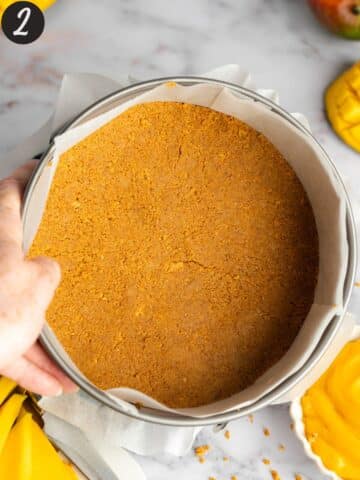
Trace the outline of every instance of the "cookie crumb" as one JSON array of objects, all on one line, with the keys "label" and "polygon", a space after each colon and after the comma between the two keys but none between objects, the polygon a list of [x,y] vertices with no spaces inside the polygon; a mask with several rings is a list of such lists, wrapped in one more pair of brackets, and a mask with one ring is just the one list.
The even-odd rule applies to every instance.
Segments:
[{"label": "cookie crumb", "polygon": [[194,452],[196,456],[197,456],[200,463],[204,463],[205,461],[205,456],[208,452],[210,450],[210,446],[208,445],[201,445],[199,446],[194,448]]},{"label": "cookie crumb", "polygon": [[224,434],[224,437],[228,440],[230,439],[231,435],[230,436],[230,431],[228,430],[226,430]]},{"label": "cookie crumb", "polygon": [[355,287],[360,287],[360,281],[357,281],[356,283],[355,281],[355,285],[354,283]]},{"label": "cookie crumb", "polygon": [[236,475],[232,475],[230,480],[238,480],[238,479]]},{"label": "cookie crumb", "polygon": [[279,444],[278,446],[278,450],[282,452],[285,451],[285,446],[283,444]]},{"label": "cookie crumb", "polygon": [[281,479],[277,471],[275,470],[271,470],[270,472],[273,480],[281,480]]},{"label": "cookie crumb", "polygon": [[270,465],[271,462],[270,461],[268,458],[263,458],[265,459],[262,459],[263,464],[266,465]]},{"label": "cookie crumb", "polygon": [[196,455],[200,455],[201,456],[206,454],[210,450],[210,446],[208,445],[202,445],[197,447],[196,446],[195,451],[194,449]]},{"label": "cookie crumb", "polygon": [[224,455],[223,460],[224,462],[228,462],[229,461],[229,457],[225,456]]},{"label": "cookie crumb", "polygon": [[168,87],[175,87],[177,85],[176,82],[172,81],[169,81],[164,84]]},{"label": "cookie crumb", "polygon": [[207,479],[210,480],[216,480],[216,478],[212,476],[211,476]]},{"label": "cookie crumb", "polygon": [[270,430],[268,428],[264,428],[263,430],[263,434],[267,437],[271,436],[270,435]]},{"label": "cookie crumb", "polygon": [[248,415],[248,419],[251,424],[255,423],[254,422],[254,418],[253,414],[249,414],[251,415]]},{"label": "cookie crumb", "polygon": [[290,423],[290,428],[293,432],[294,430],[294,423],[292,423],[294,422]]},{"label": "cookie crumb", "polygon": [[297,474],[295,474],[294,479],[297,480],[303,480],[303,477],[301,475]]}]

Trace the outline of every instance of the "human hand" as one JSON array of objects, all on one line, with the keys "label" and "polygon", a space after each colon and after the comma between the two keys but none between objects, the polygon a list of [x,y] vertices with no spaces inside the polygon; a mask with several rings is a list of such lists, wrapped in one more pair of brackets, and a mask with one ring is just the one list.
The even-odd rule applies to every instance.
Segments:
[{"label": "human hand", "polygon": [[23,387],[36,393],[49,396],[77,390],[77,388],[43,351],[37,340],[45,321],[46,310],[60,281],[61,274],[59,265],[53,260],[45,257],[40,257],[29,260],[25,258],[22,248],[23,237],[21,215],[21,201],[24,188],[37,162],[34,160],[19,168],[8,178],[0,181],[0,374],[13,379]]}]

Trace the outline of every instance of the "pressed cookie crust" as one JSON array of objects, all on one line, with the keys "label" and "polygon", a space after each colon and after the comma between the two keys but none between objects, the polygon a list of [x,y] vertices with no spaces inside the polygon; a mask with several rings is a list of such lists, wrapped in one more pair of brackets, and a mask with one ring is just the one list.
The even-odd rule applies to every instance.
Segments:
[{"label": "pressed cookie crust", "polygon": [[261,134],[237,119],[204,107],[172,102],[155,102],[134,106],[77,144],[61,156],[40,227],[29,256],[41,254],[57,258],[62,268],[62,282],[47,312],[47,319],[72,359],[88,378],[103,389],[125,386],[137,389],[172,407],[193,407],[224,398],[249,386],[287,351],[299,330],[313,301],[318,265],[318,238],[313,213],[304,189],[292,169],[275,147]]}]

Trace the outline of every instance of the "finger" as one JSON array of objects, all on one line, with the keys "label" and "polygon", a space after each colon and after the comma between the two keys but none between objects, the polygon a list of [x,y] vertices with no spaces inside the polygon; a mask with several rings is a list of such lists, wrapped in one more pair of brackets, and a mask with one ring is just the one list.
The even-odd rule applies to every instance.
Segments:
[{"label": "finger", "polygon": [[10,178],[13,178],[18,181],[20,188],[23,190],[31,176],[36,166],[38,165],[39,161],[34,159],[32,160],[31,160],[25,164],[17,168],[10,176]]},{"label": "finger", "polygon": [[26,261],[27,265],[32,268],[36,278],[36,287],[33,293],[35,301],[39,307],[46,310],[52,299],[61,279],[61,272],[59,264],[51,258],[40,256]]},{"label": "finger", "polygon": [[61,383],[54,377],[34,364],[24,357],[21,357],[7,367],[2,369],[1,373],[7,377],[12,379],[24,388],[40,395],[51,396],[57,396],[63,394],[63,389]]},{"label": "finger", "polygon": [[57,379],[62,386],[64,391],[68,393],[79,391],[77,385],[72,382],[66,375],[49,357],[45,352],[39,343],[35,343],[24,356],[31,362]]},{"label": "finger", "polygon": [[27,288],[17,300],[15,311],[13,305],[4,303],[0,305],[0,367],[10,365],[17,358],[25,354],[36,341],[40,333],[45,321],[45,312],[51,301],[60,279],[60,269],[57,263],[53,260],[43,257],[39,257],[33,260],[24,262],[29,269],[29,274],[26,276]]},{"label": "finger", "polygon": [[36,341],[45,322],[44,313],[39,314],[38,310],[34,304],[35,302],[31,297],[27,297],[17,308],[17,314],[15,318],[14,315],[6,316],[6,312],[2,317],[0,323],[0,369],[10,366],[18,358],[25,354],[28,350]]},{"label": "finger", "polygon": [[2,253],[4,254],[4,248],[13,250],[22,256],[22,233],[21,210],[21,201],[24,188],[37,162],[35,159],[31,161],[15,170],[11,176],[0,181],[0,245],[3,249]]}]

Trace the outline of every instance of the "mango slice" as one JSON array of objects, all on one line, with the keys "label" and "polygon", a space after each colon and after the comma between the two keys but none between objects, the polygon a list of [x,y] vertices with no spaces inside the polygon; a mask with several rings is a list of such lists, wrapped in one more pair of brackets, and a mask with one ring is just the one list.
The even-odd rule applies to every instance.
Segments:
[{"label": "mango slice", "polygon": [[334,130],[343,140],[346,143],[360,153],[360,61],[351,68],[338,77],[328,88],[325,95],[325,105],[328,118]]},{"label": "mango slice", "polygon": [[7,441],[0,456],[0,479],[17,480],[77,480],[78,478],[73,469],[62,461],[58,454],[41,429],[32,418],[31,414],[26,413],[16,424],[10,433]]},{"label": "mango slice", "polygon": [[13,425],[18,416],[26,396],[18,394],[14,394],[0,407],[0,455],[4,447],[6,441]]},{"label": "mango slice", "polygon": [[4,401],[10,394],[13,391],[17,385],[15,381],[11,380],[6,377],[0,377],[0,406]]},{"label": "mango slice", "polygon": [[10,433],[4,448],[0,456],[0,479],[23,480],[31,480],[32,464],[32,433],[31,426],[32,420],[31,415],[25,415],[15,426]]},{"label": "mango slice", "polygon": [[58,454],[41,429],[33,420],[31,425],[32,435],[32,473],[31,480],[57,480],[76,480],[78,478],[73,469],[62,461]]}]

